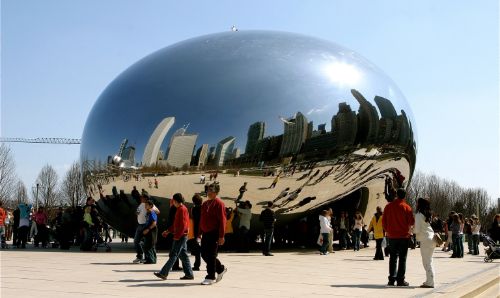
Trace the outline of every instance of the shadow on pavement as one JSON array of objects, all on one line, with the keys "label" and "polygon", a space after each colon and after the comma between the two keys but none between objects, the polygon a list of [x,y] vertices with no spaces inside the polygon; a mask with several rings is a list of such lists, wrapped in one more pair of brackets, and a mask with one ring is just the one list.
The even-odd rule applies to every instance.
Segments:
[{"label": "shadow on pavement", "polygon": [[414,286],[402,287],[390,286],[378,284],[350,284],[346,285],[331,285],[331,287],[338,288],[361,288],[380,289],[390,288],[399,289],[411,289],[420,288]]},{"label": "shadow on pavement", "polygon": [[196,286],[200,286],[200,284],[199,282],[193,283],[171,283],[159,281],[160,282],[154,283],[141,284],[131,285],[127,286],[130,287],[179,287]]},{"label": "shadow on pavement", "polygon": [[[115,262],[113,263],[89,263],[92,265],[131,265],[131,262]],[[140,266],[140,264],[136,264],[139,266]]]}]

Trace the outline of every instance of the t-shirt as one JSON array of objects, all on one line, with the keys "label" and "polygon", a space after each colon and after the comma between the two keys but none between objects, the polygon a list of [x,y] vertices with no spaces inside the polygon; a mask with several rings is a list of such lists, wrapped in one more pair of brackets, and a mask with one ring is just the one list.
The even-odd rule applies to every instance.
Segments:
[{"label": "t-shirt", "polygon": [[152,209],[150,213],[149,211],[147,214],[146,229],[147,228],[155,221],[157,221],[157,215]]},{"label": "t-shirt", "polygon": [[140,203],[138,207],[137,208],[137,212],[136,210],[137,216],[137,220],[138,224],[145,224],[147,220],[147,211],[145,205],[145,203]]},{"label": "t-shirt", "polygon": [[244,227],[248,229],[250,229],[251,216],[252,216],[250,209],[246,209],[238,208],[238,213],[240,214],[240,218],[239,227]]}]

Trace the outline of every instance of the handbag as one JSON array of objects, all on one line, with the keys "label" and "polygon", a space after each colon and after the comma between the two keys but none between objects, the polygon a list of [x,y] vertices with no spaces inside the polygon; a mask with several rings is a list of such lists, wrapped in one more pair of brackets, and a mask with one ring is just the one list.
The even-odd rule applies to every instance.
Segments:
[{"label": "handbag", "polygon": [[434,241],[437,246],[441,246],[443,243],[444,242],[441,237],[439,233],[434,233],[433,241]]},{"label": "handbag", "polygon": [[323,240],[323,236],[321,233],[318,238],[317,243],[318,245],[322,246],[324,239]]}]

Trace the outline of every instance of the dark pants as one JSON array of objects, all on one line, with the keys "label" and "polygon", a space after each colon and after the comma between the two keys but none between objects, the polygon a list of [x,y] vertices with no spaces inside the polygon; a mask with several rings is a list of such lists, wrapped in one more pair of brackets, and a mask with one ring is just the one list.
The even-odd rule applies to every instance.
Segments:
[{"label": "dark pants", "polygon": [[473,234],[472,237],[472,254],[474,255],[478,255],[479,253],[479,241],[480,237],[479,234]]},{"label": "dark pants", "polygon": [[384,260],[384,256],[382,250],[382,244],[383,238],[379,238],[381,239],[376,239],[376,251],[374,259],[377,260]]},{"label": "dark pants", "polygon": [[328,241],[329,233],[321,233],[322,237],[322,244],[320,250],[321,253],[325,254],[327,252],[328,246]]},{"label": "dark pants", "polygon": [[193,268],[199,269],[199,268],[201,264],[201,249],[200,244],[195,240],[197,239],[189,239],[188,242],[191,253],[191,254],[195,256],[195,260],[193,266]]},{"label": "dark pants", "polygon": [[452,257],[456,257],[457,258],[463,257],[463,243],[459,243],[461,242],[461,236],[458,234],[453,234],[452,237],[453,248],[453,252]]},{"label": "dark pants", "polygon": [[224,271],[224,267],[221,263],[217,257],[218,253],[218,230],[213,232],[203,233],[201,244],[201,255],[203,259],[207,265],[207,274],[206,279],[216,280],[215,272],[219,274]]},{"label": "dark pants", "polygon": [[143,248],[144,252],[145,260],[146,263],[156,263],[157,259],[156,251],[155,247],[157,240],[157,229],[156,227],[152,229],[145,235],[144,236],[144,244]]},{"label": "dark pants", "polygon": [[37,228],[37,234],[35,237],[34,245],[37,247],[39,246],[39,242],[42,242],[42,246],[45,247],[47,246],[47,239],[48,233],[47,228],[45,224],[36,224]]},{"label": "dark pants", "polygon": [[239,237],[238,252],[249,252],[249,243],[248,234],[249,230],[244,226],[241,226],[239,229]]},{"label": "dark pants", "polygon": [[360,246],[361,230],[355,229],[353,232],[353,236],[354,248],[355,252],[357,249],[359,252]]},{"label": "dark pants", "polygon": [[[403,238],[401,239],[388,239],[389,243],[390,250],[389,271],[389,276],[388,278],[390,282],[398,281],[399,282],[403,282],[405,279],[406,265],[406,261],[409,243],[409,238]],[[399,264],[397,263],[399,258]]]},{"label": "dark pants", "polygon": [[17,229],[18,243],[18,247],[25,248],[29,231],[29,227],[27,226],[22,226]]},{"label": "dark pants", "polygon": [[345,229],[340,229],[339,232],[339,242],[340,248],[347,248],[347,230]]},{"label": "dark pants", "polygon": [[264,235],[263,250],[263,254],[269,254],[271,250],[271,246],[273,234],[274,229],[272,228],[268,229],[264,229]]},{"label": "dark pants", "polygon": [[145,224],[138,224],[138,226],[137,226],[134,238],[134,247],[136,251],[136,258],[139,259],[143,259],[143,256],[144,252],[142,247],[140,243],[143,237],[143,231],[145,227]]}]

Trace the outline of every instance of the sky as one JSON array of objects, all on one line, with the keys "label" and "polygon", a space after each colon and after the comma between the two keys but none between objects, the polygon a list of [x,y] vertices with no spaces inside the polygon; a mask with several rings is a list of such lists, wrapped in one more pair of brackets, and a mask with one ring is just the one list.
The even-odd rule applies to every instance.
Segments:
[{"label": "sky", "polygon": [[[500,198],[499,97],[499,4],[497,0],[485,0],[479,5],[473,1],[442,0],[402,1],[393,0],[371,1],[283,1],[185,1],[75,0],[69,1],[1,0],[0,137],[44,137],[81,138],[87,116],[99,95],[112,80],[130,65],[154,51],[189,38],[229,30],[233,24],[241,30],[273,30],[300,33],[328,40],[356,51],[383,70],[402,90],[415,116],[418,138],[417,170],[455,181],[463,187],[480,187],[486,189],[492,199]],[[57,145],[10,143],[16,166],[16,173],[29,189],[34,185],[38,174],[44,165],[49,164],[55,168],[61,179],[74,161],[79,160],[79,145]]]}]

